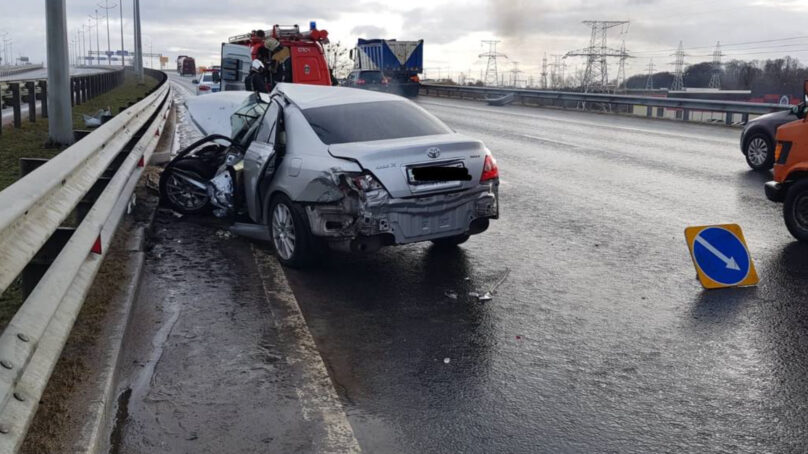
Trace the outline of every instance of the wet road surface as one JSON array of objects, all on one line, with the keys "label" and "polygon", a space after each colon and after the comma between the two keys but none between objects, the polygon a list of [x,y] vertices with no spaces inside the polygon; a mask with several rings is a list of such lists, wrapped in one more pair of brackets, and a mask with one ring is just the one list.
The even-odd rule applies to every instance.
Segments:
[{"label": "wet road surface", "polygon": [[[426,244],[389,248],[365,257],[335,254],[312,270],[286,272],[363,450],[373,452],[803,452],[808,441],[808,246],[796,244],[783,226],[780,206],[766,201],[761,184],[771,177],[750,172],[738,148],[738,129],[519,107],[494,108],[477,103],[423,97],[418,102],[459,132],[482,139],[497,157],[501,175],[501,219],[456,250],[442,253]],[[759,287],[707,292],[698,284],[683,236],[685,226],[729,222],[741,223],[762,281]],[[508,274],[492,301],[481,303],[468,293],[483,293]]]},{"label": "wet road surface", "polygon": [[[268,258],[262,247],[228,234],[224,224],[209,217],[182,216],[164,208],[157,212],[146,255],[144,274],[124,345],[118,389],[117,420],[111,436],[111,453],[174,453],[355,452],[356,442],[331,382],[302,319],[284,278],[281,267]],[[175,90],[178,124],[174,144],[184,147],[200,135],[189,122],[182,104],[187,94],[182,90]]]}]

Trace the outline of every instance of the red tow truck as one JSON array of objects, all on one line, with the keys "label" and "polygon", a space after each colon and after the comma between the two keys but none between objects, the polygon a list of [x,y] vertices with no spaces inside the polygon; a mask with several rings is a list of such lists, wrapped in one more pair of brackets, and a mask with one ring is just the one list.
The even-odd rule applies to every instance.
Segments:
[{"label": "red tow truck", "polygon": [[[327,62],[323,45],[328,43],[328,31],[317,29],[313,21],[309,30],[301,32],[298,25],[288,26],[274,25],[272,29],[265,31],[266,36],[274,38],[290,50],[292,82],[297,83],[316,85],[332,85],[332,78]],[[227,43],[222,43],[221,60],[221,91],[245,90],[244,79],[248,74],[252,63],[250,46],[255,36],[251,33],[230,37]]]}]

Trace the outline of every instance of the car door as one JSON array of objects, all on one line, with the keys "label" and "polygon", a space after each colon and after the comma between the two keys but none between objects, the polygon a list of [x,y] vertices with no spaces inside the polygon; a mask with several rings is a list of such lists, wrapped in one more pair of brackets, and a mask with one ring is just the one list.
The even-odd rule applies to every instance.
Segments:
[{"label": "car door", "polygon": [[270,183],[264,178],[267,165],[272,161],[276,151],[276,135],[282,110],[278,101],[273,99],[267,110],[255,139],[250,144],[245,154],[244,161],[244,188],[245,200],[249,215],[254,222],[261,222],[261,208],[260,204],[261,186]]}]

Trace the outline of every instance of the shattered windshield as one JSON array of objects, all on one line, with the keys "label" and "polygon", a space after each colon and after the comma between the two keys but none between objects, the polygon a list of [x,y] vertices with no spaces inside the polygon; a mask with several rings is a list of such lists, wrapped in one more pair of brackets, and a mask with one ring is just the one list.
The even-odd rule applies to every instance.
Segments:
[{"label": "shattered windshield", "polygon": [[266,111],[268,104],[259,100],[257,96],[253,94],[248,99],[243,106],[236,111],[231,117],[231,138],[236,142],[246,147],[254,136],[260,124],[260,120]]}]

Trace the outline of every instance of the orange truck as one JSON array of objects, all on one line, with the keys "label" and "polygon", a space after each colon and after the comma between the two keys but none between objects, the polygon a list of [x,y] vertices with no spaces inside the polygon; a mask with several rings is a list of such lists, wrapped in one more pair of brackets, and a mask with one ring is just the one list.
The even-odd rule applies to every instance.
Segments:
[{"label": "orange truck", "polygon": [[776,138],[774,174],[774,180],[765,183],[765,192],[768,199],[775,202],[782,202],[785,224],[792,235],[797,239],[804,242],[808,242],[808,121],[806,117],[808,101],[808,79],[804,83],[804,101],[793,109],[798,119],[777,128]]}]

